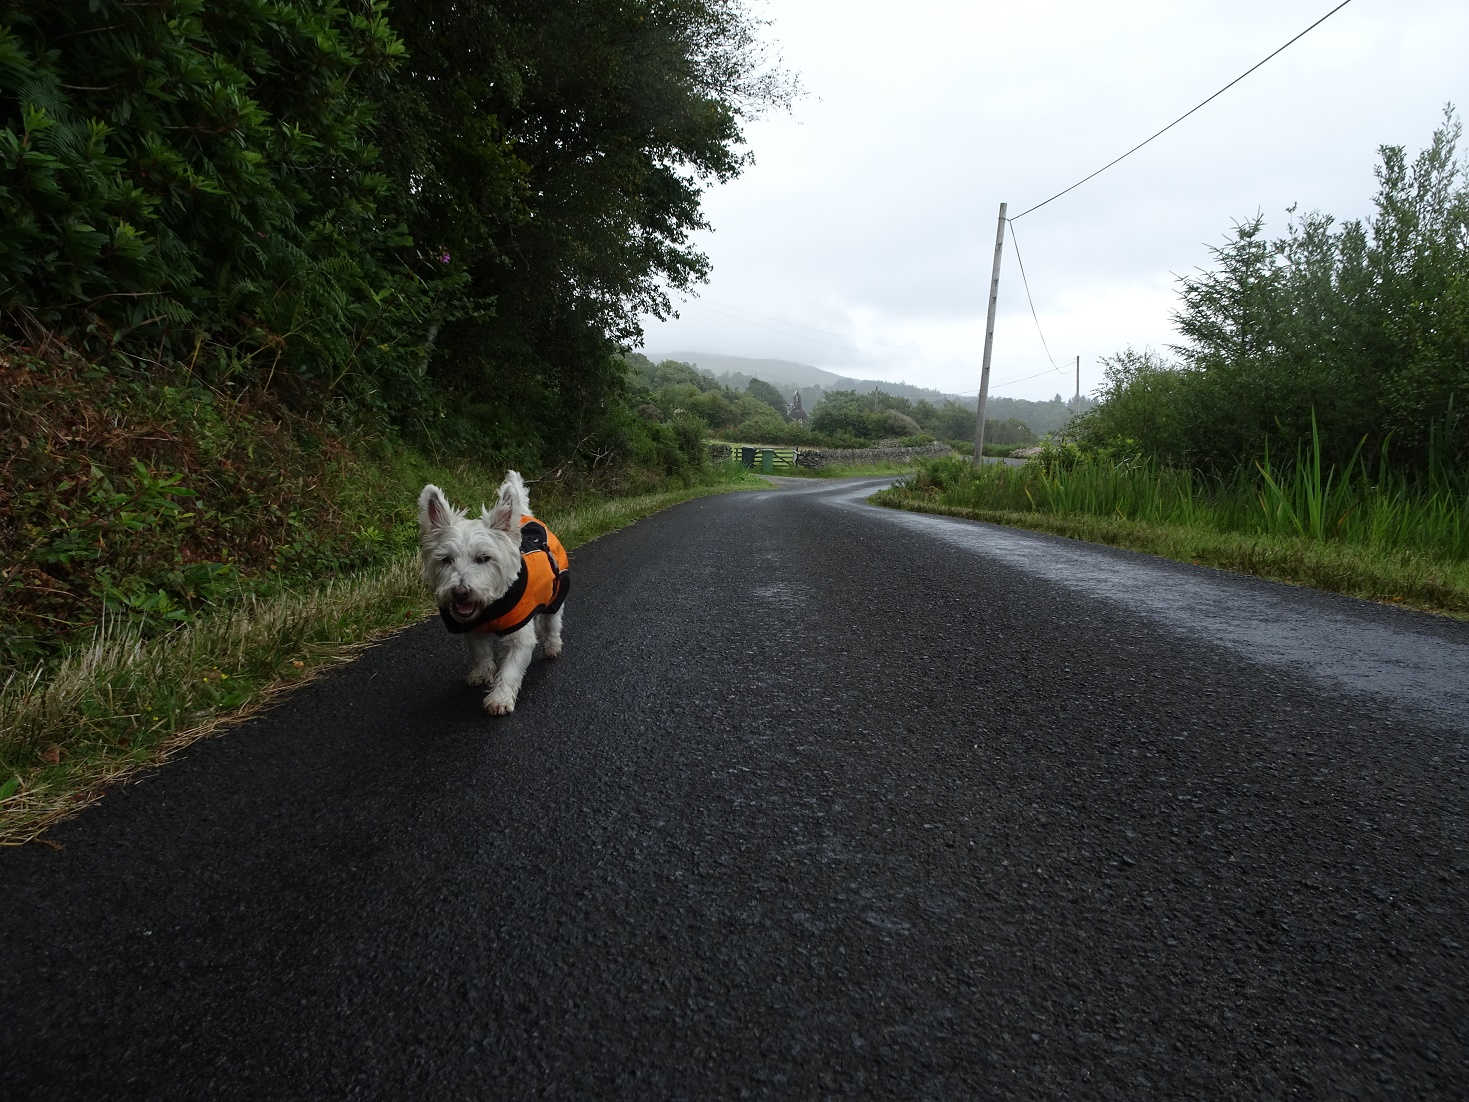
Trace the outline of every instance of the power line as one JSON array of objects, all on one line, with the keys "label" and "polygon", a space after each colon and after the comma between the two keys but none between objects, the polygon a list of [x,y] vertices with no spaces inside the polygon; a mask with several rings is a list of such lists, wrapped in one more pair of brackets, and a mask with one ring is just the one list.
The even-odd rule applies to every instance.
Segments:
[{"label": "power line", "polygon": [[1012,223],[1086,183],[1139,150],[1193,114],[1268,62],[1347,5],[1352,0],[1343,0],[1339,4],[1273,52],[1187,112],[1126,152],[1077,182],[1008,220]]},{"label": "power line", "polygon": [[1055,370],[1060,370],[1060,367],[1054,369],[1050,369],[1028,376],[1013,379],[992,385],[989,389],[996,390],[1022,382],[1030,381],[1045,376],[1053,374]]},{"label": "power line", "polygon": [[1039,320],[1014,228],[1014,222],[1088,182],[1122,161],[1177,125],[1250,75],[1346,6],[1351,0],[1342,1],[1277,49],[1214,93],[1155,133],[1105,165],[1070,186],[1014,216],[1003,219],[1008,225],[1028,303],[1043,348],[1053,371],[1045,371],[995,384],[990,388],[996,390],[1019,383],[1033,380],[1061,370],[1050,351]]},{"label": "power line", "polygon": [[1061,371],[1060,367],[1056,363],[1052,355],[1041,327],[1028,282],[1028,279],[1018,245],[1018,239],[1013,228],[1013,219],[1007,219],[1010,234],[1027,299],[1042,346],[1054,370]]},{"label": "power line", "polygon": [[[1041,327],[1013,226],[1014,221],[1036,211],[1095,178],[1141,149],[1192,115],[1263,66],[1349,4],[1352,0],[1343,0],[1314,22],[1233,80],[1158,131],[1100,168],[1041,202],[1010,218],[1004,218],[1002,209],[1002,220],[1008,224],[1028,302],[1042,346],[1051,365],[1051,370],[995,384],[993,390],[1032,380],[1062,369],[1056,364]],[[768,330],[777,327],[807,336],[823,336],[846,344],[852,338],[812,326],[773,319],[756,319],[706,302],[705,306],[742,321]]]}]

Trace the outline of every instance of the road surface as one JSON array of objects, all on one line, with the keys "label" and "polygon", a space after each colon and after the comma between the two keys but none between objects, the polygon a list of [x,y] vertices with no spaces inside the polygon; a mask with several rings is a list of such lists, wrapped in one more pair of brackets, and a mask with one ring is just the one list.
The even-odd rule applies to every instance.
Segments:
[{"label": "road surface", "polygon": [[463,681],[462,643],[433,620],[408,630],[50,832],[52,843],[0,851],[0,1097],[19,1098],[876,1097],[929,1098],[1462,1097],[1469,1086],[1469,769],[1469,626],[1073,542],[865,505],[875,483],[814,483],[692,501],[576,551],[564,659],[533,664],[514,716],[491,720]]}]

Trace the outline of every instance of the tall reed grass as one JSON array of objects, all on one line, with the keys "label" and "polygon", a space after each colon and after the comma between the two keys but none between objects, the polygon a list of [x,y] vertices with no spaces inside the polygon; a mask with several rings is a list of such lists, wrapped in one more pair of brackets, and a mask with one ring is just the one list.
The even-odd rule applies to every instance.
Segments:
[{"label": "tall reed grass", "polygon": [[1345,544],[1383,553],[1410,552],[1449,563],[1469,562],[1469,478],[1440,463],[1418,480],[1393,467],[1384,448],[1374,473],[1363,461],[1360,445],[1343,471],[1322,463],[1322,441],[1314,425],[1311,440],[1302,442],[1292,459],[1282,460],[1267,453],[1223,478],[1169,468],[1146,459],[1124,459],[1086,452],[1053,453],[1023,467],[988,465],[978,468],[958,459],[929,462],[897,492],[911,505],[927,501],[950,508],[1004,512],[1099,516],[1149,524],[1211,529],[1221,533]]}]

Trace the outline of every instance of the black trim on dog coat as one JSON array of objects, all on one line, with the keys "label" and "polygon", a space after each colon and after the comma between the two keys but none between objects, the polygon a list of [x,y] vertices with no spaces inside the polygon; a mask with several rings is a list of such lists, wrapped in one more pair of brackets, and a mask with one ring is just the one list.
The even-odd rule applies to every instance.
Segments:
[{"label": "black trim on dog coat", "polygon": [[[539,613],[555,614],[561,608],[569,591],[569,560],[559,542],[542,523],[529,516],[523,516],[521,532],[521,568],[515,580],[505,594],[484,609],[471,621],[462,623],[454,619],[445,608],[440,608],[441,619],[452,634],[475,631],[505,635],[518,630]],[[534,578],[537,592],[526,594]]]}]

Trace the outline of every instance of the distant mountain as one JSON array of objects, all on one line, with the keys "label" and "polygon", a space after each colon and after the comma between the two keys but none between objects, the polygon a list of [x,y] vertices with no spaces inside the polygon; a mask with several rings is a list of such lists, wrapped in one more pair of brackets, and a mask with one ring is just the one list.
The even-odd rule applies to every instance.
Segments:
[{"label": "distant mountain", "polygon": [[[858,379],[841,375],[803,363],[774,359],[760,359],[691,351],[677,351],[649,356],[656,362],[671,359],[690,364],[713,377],[733,376],[745,379],[758,378],[782,388],[821,388],[827,390],[868,391],[875,389],[915,401],[926,400],[937,405],[948,399],[963,403],[963,397],[905,383]],[[967,400],[970,408],[976,404],[972,396]]]},{"label": "distant mountain", "polygon": [[785,360],[751,358],[700,352],[675,351],[664,353],[646,353],[653,362],[673,360],[693,365],[713,377],[724,375],[742,375],[748,378],[758,378],[782,388],[818,386],[829,389],[856,389],[855,385],[849,386],[841,384],[858,382],[807,364]]},{"label": "distant mountain", "polygon": [[[743,391],[751,378],[758,378],[784,391],[800,390],[803,406],[809,414],[825,391],[833,390],[869,392],[874,389],[915,402],[926,401],[936,406],[952,401],[971,410],[977,408],[977,397],[951,394],[934,389],[907,384],[847,377],[807,364],[777,359],[762,359],[693,351],[645,353],[654,362],[673,360],[689,364],[733,389]],[[1043,402],[992,395],[987,400],[986,422],[1016,418],[1038,435],[1056,431],[1070,420],[1073,410],[1063,401],[1054,400]],[[1083,409],[1094,404],[1083,398]]]}]

